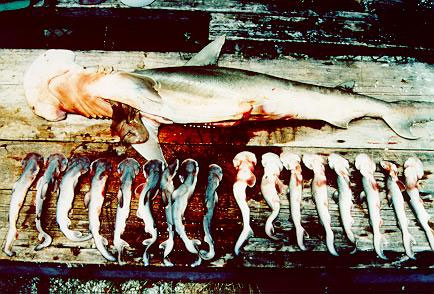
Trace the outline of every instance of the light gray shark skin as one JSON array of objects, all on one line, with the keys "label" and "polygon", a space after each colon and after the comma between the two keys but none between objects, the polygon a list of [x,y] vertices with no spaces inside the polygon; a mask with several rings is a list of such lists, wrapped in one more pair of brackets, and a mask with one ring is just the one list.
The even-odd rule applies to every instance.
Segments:
[{"label": "light gray shark skin", "polygon": [[208,182],[205,194],[205,203],[207,211],[206,212],[203,219],[203,227],[205,235],[204,240],[209,246],[209,251],[202,250],[201,249],[199,253],[201,258],[205,260],[210,260],[215,257],[214,241],[211,235],[210,229],[215,207],[218,201],[217,189],[223,177],[223,171],[221,167],[216,164],[211,164],[209,167]]},{"label": "light gray shark skin", "polygon": [[140,171],[140,165],[135,159],[131,158],[127,158],[118,164],[118,170],[117,170],[120,175],[120,180],[121,184],[117,195],[118,203],[117,207],[116,216],[114,235],[113,244],[118,254],[117,258],[120,265],[125,264],[122,260],[122,255],[124,248],[130,248],[129,244],[124,240],[121,237],[125,229],[127,219],[128,219],[130,211],[130,204],[131,200],[132,192],[133,181]]},{"label": "light gray shark skin", "polygon": [[143,258],[143,262],[144,266],[149,266],[149,255],[148,251],[151,246],[156,242],[157,238],[157,231],[152,214],[152,200],[157,194],[159,190],[160,186],[160,181],[162,173],[163,166],[163,162],[160,160],[154,159],[156,160],[151,160],[145,163],[143,167],[143,172],[146,179],[142,192],[140,194],[138,207],[137,212],[137,216],[144,221],[145,228],[145,232],[150,234],[151,238],[146,239],[142,242],[145,247]]},{"label": "light gray shark skin", "polygon": [[55,186],[51,189],[56,193],[58,192],[59,182],[60,181],[59,177],[61,172],[65,171],[67,166],[68,162],[67,158],[62,154],[53,154],[48,157],[46,166],[47,167],[43,175],[39,180],[37,184],[36,201],[36,220],[35,218],[36,227],[39,233],[38,238],[42,242],[35,247],[35,250],[40,250],[49,246],[52,241],[52,237],[43,230],[41,222],[41,217],[43,209],[43,205],[46,198],[51,185]]},{"label": "light gray shark skin", "polygon": [[173,249],[174,243],[174,228],[173,213],[172,208],[173,202],[172,195],[175,190],[173,180],[178,170],[179,166],[179,161],[177,158],[172,164],[166,165],[162,174],[160,183],[160,187],[162,198],[163,204],[165,208],[166,222],[167,223],[168,239],[163,242],[159,245],[159,248],[164,250],[163,255],[163,263],[167,266],[173,266],[173,263],[168,259],[168,255],[170,254]]},{"label": "light gray shark skin", "polygon": [[185,159],[181,164],[179,173],[179,177],[181,181],[181,185],[173,192],[172,197],[173,200],[172,211],[173,220],[176,233],[178,234],[184,243],[187,250],[191,253],[195,254],[199,254],[197,247],[202,243],[198,240],[188,238],[182,220],[190,198],[192,196],[196,186],[199,169],[199,165],[195,160],[191,159]]},{"label": "light gray shark skin", "polygon": [[71,241],[78,242],[89,240],[92,238],[92,234],[83,235],[80,231],[74,231],[69,229],[71,222],[68,216],[69,212],[71,209],[75,194],[74,191],[80,177],[82,175],[89,171],[90,161],[87,157],[73,157],[69,162],[66,170],[63,175],[59,188],[58,198],[56,208],[56,220],[62,233]]},{"label": "light gray shark skin", "polygon": [[[161,98],[160,102],[149,102],[154,110],[144,107],[140,111],[148,113],[165,121],[181,124],[215,124],[221,126],[230,126],[238,123],[242,120],[247,121],[290,119],[309,120],[322,120],[340,128],[347,128],[350,122],[355,119],[367,116],[377,118],[383,118],[394,131],[404,138],[417,139],[410,131],[410,127],[414,122],[421,121],[434,120],[434,103],[422,102],[397,102],[391,103],[370,97],[338,89],[311,85],[279,78],[264,74],[231,68],[217,67],[184,66],[178,67],[152,69],[136,72],[138,76],[150,78],[158,84],[156,92]],[[155,141],[144,145],[132,145],[146,157],[146,152],[151,152],[145,146],[155,148]],[[145,114],[141,121],[149,121]],[[149,132],[155,132],[155,128],[148,128]]]},{"label": "light gray shark skin", "polygon": [[23,204],[29,188],[35,180],[40,170],[43,165],[43,157],[36,153],[29,153],[22,161],[23,172],[19,178],[13,186],[9,210],[9,226],[3,251],[10,257],[15,255],[15,253],[12,249],[12,242],[16,239],[18,235],[16,225],[18,218],[20,210]]},{"label": "light gray shark skin", "polygon": [[425,209],[423,202],[419,194],[419,185],[418,181],[423,177],[424,173],[424,168],[422,162],[416,157],[410,157],[405,161],[404,166],[404,171],[406,186],[406,191],[410,199],[410,204],[415,214],[418,221],[424,230],[431,248],[434,252],[434,235],[432,230],[429,224],[430,220],[430,216]]},{"label": "light gray shark skin", "polygon": [[93,175],[91,182],[90,190],[85,197],[85,205],[88,206],[89,212],[89,228],[93,237],[96,247],[103,257],[112,262],[117,260],[107,249],[108,241],[99,232],[101,223],[100,222],[100,215],[105,197],[105,191],[107,180],[111,172],[112,166],[109,160],[103,159],[97,159],[91,163],[91,171]]}]

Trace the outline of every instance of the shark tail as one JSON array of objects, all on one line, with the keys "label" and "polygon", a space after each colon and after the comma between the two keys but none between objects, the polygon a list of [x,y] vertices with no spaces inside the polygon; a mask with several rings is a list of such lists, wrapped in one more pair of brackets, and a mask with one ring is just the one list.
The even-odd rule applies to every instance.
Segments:
[{"label": "shark tail", "polygon": [[163,256],[165,257],[163,258],[167,258],[167,257],[171,252],[173,249],[174,245],[173,232],[171,235],[169,232],[169,238],[163,242],[159,245],[159,248],[164,250]]},{"label": "shark tail", "polygon": [[380,233],[374,233],[373,240],[374,238],[374,247],[375,251],[380,258],[384,260],[387,260],[387,258],[384,254],[383,252],[385,241],[385,240],[384,236]]},{"label": "shark tail", "polygon": [[433,231],[429,225],[427,221],[423,226],[424,230],[428,240],[430,246],[432,251],[434,251],[434,238]]},{"label": "shark tail", "polygon": [[432,121],[434,121],[434,103],[427,102],[413,101],[398,101],[389,103],[388,104],[387,112],[382,115],[383,120],[392,128],[392,130],[400,136],[407,139],[417,139],[420,137],[415,135],[411,132],[411,127],[416,123],[422,123]]},{"label": "shark tail", "polygon": [[333,255],[334,256],[339,256],[339,255],[336,250],[334,244],[334,234],[331,228],[327,230],[326,231],[326,243],[329,253]]},{"label": "shark tail", "polygon": [[412,245],[416,243],[416,242],[413,236],[407,231],[405,232],[403,232],[403,243],[405,250],[407,256],[412,259],[415,259],[414,252],[412,248]]},{"label": "shark tail", "polygon": [[296,233],[297,243],[300,249],[304,251],[308,250],[307,249],[304,243],[304,236],[308,234],[302,226],[298,226],[297,228],[296,226]]},{"label": "shark tail", "polygon": [[38,236],[38,239],[41,240],[43,239],[43,242],[42,242],[35,247],[35,250],[38,251],[43,249],[44,248],[48,247],[52,242],[52,237],[50,235],[43,231],[41,231]]},{"label": "shark tail", "polygon": [[75,242],[79,242],[86,241],[92,239],[92,234],[88,234],[84,235],[79,231],[70,230],[69,228],[61,228],[61,230],[68,239]]},{"label": "shark tail", "polygon": [[355,239],[354,233],[353,233],[351,228],[351,224],[345,224],[344,226],[344,230],[349,241],[353,244],[355,244],[356,240]]},{"label": "shark tail", "polygon": [[95,244],[98,250],[102,255],[102,256],[108,260],[114,262],[118,260],[109,252],[105,246],[108,243],[106,239],[100,235],[95,235],[94,238]]},{"label": "shark tail", "polygon": [[200,257],[204,260],[210,260],[215,257],[214,243],[210,235],[205,235],[205,239],[204,237],[205,242],[209,245],[209,251],[201,250],[199,252]]},{"label": "shark tail", "polygon": [[245,241],[254,235],[254,233],[250,226],[245,228],[244,227],[235,245],[234,250],[235,254],[238,255],[239,255],[240,250]]},{"label": "shark tail", "polygon": [[125,248],[129,248],[130,246],[127,242],[121,239],[119,239],[113,242],[117,252],[117,258],[118,262],[120,265],[124,265],[126,263],[122,261],[122,254]]},{"label": "shark tail", "polygon": [[265,226],[265,232],[267,235],[269,237],[274,240],[279,240],[279,238],[274,235],[274,230],[273,221],[275,220],[279,213],[279,210],[273,210],[269,217],[267,218]]}]

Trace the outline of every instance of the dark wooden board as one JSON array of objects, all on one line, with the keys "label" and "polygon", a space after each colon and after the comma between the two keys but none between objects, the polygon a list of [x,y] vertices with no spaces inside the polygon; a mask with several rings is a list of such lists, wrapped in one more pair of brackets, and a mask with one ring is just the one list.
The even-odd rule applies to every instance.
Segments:
[{"label": "dark wooden board", "polygon": [[336,55],[396,55],[409,56],[431,61],[434,48],[433,40],[429,37],[433,24],[434,15],[432,3],[415,1],[341,1],[324,4],[324,1],[223,1],[175,1],[157,0],[152,5],[142,8],[129,8],[115,0],[110,0],[98,5],[83,6],[71,0],[65,0],[55,5],[47,1],[46,6],[0,13],[0,46],[11,48],[50,48],[57,47],[79,49],[178,51],[195,51],[217,36],[226,34],[228,41],[224,50],[231,53],[238,52],[246,55],[275,57],[281,54],[300,53],[321,57]]}]

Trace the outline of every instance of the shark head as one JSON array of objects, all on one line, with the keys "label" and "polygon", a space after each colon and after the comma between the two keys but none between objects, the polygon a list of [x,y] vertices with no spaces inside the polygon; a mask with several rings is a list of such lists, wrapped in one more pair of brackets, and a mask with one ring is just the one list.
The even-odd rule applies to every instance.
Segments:
[{"label": "shark head", "polygon": [[75,55],[72,51],[68,50],[50,49],[37,57],[26,71],[23,82],[24,86],[25,94],[28,104],[37,115],[51,121],[56,121],[64,119],[66,117],[66,113],[61,110],[58,98],[51,93],[49,89],[49,83],[54,78],[65,74],[70,71],[82,67],[75,63]]}]

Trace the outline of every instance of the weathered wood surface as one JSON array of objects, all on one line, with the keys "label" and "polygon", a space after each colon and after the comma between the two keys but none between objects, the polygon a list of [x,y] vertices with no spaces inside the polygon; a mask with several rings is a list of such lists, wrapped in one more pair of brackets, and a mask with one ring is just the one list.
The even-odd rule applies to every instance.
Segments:
[{"label": "weathered wood surface", "polygon": [[[367,151],[377,162],[382,159],[396,161],[402,174],[402,163],[411,155],[417,155],[424,163],[426,172],[421,184],[423,193],[434,193],[434,163],[433,124],[428,124],[418,130],[425,138],[412,141],[399,138],[381,120],[365,119],[351,123],[349,130],[339,130],[323,123],[294,122],[256,124],[223,129],[211,129],[174,126],[162,127],[160,137],[167,160],[191,158],[198,159],[201,168],[197,188],[185,215],[186,230],[190,236],[203,240],[202,221],[204,210],[202,202],[206,183],[207,167],[211,162],[222,165],[225,175],[219,191],[220,199],[214,219],[213,236],[216,242],[217,257],[208,266],[283,267],[291,268],[306,267],[317,268],[338,266],[361,268],[432,267],[432,257],[424,234],[407,205],[406,213],[410,221],[410,230],[419,241],[414,248],[418,253],[416,261],[409,261],[403,254],[400,232],[392,209],[385,202],[384,175],[379,172],[375,174],[380,183],[384,224],[382,230],[388,240],[386,251],[391,260],[384,262],[379,260],[373,251],[366,204],[356,204],[353,212],[359,251],[353,255],[347,254],[351,249],[343,233],[336,204],[330,198],[330,206],[333,229],[336,233],[336,247],[343,257],[333,258],[326,252],[323,231],[319,223],[309,187],[312,174],[305,171],[302,221],[310,236],[306,241],[311,251],[301,253],[297,248],[286,196],[282,196],[282,210],[275,224],[277,234],[285,237],[285,241],[277,242],[265,238],[264,226],[269,210],[259,190],[262,168],[259,164],[255,171],[259,183],[247,192],[255,237],[248,241],[239,259],[230,255],[241,228],[241,215],[231,193],[235,173],[230,162],[236,153],[245,149],[255,152],[258,158],[268,151],[280,153],[283,148],[297,153],[314,152],[325,156],[331,152],[339,152],[352,163],[356,154]],[[42,50],[1,50],[0,59],[0,161],[3,172],[0,176],[0,238],[2,247],[7,229],[7,214],[12,186],[21,172],[20,161],[28,152],[39,152],[46,157],[53,152],[62,152],[68,155],[84,155],[94,159],[98,157],[109,157],[115,165],[128,155],[145,162],[132,148],[123,145],[110,135],[108,120],[92,120],[70,115],[66,121],[51,123],[35,116],[26,104],[21,84],[23,71]],[[219,64],[268,73],[301,81],[330,86],[350,80],[356,80],[356,91],[389,101],[406,99],[434,101],[433,85],[434,67],[423,63],[397,64],[392,63],[301,60],[282,58],[275,60],[244,59],[226,54]],[[34,227],[34,186],[20,214],[19,222],[20,234],[14,246],[18,256],[10,258],[1,253],[0,260],[8,260],[81,264],[101,264],[105,262],[91,241],[75,244],[62,236],[55,221],[55,194],[49,197],[44,225],[54,237],[53,245],[39,253],[33,250],[37,243],[37,234]],[[162,66],[182,65],[191,54],[92,51],[78,53],[78,61],[84,65],[114,65],[117,69],[129,70]],[[133,200],[131,214],[124,237],[134,248],[125,259],[131,264],[139,264],[143,246],[141,242],[145,237],[143,225],[136,215],[137,197]],[[116,203],[115,196],[120,183],[115,171],[110,179],[108,193],[102,215],[102,234],[112,240]],[[83,205],[83,195],[89,188],[90,175],[85,175],[80,183],[71,214],[72,227],[84,231],[88,229],[87,209]],[[166,237],[164,217],[160,197],[156,197],[153,207],[159,233],[158,245]],[[186,254],[182,242],[177,238],[172,260],[179,265],[188,264],[195,259],[192,255]],[[360,176],[352,169],[351,179],[355,196],[361,191]],[[155,244],[152,251],[152,265],[161,265],[161,252]],[[335,175],[327,169],[329,195],[335,187]],[[425,206],[432,216],[434,209],[431,200],[425,200]],[[287,183],[290,175],[285,170],[281,177]],[[135,184],[145,181],[141,174]]]},{"label": "weathered wood surface", "polygon": [[[412,56],[432,61],[434,44],[430,35],[433,24],[434,11],[432,2],[428,1],[314,1],[215,1],[178,0],[174,1],[158,0],[143,8],[131,9],[116,0],[109,0],[97,5],[81,5],[72,0],[62,0],[57,3],[46,1],[45,7],[38,7],[23,11],[4,14],[0,21],[4,20],[4,26],[14,22],[17,36],[34,36],[34,38],[4,38],[0,44],[14,48],[68,47],[78,49],[135,50],[176,51],[195,50],[217,36],[225,33],[229,39],[225,50],[229,52],[239,51],[246,54],[274,56],[296,52],[319,56],[327,56],[339,54],[394,55]],[[26,22],[24,28],[22,19],[28,19],[29,14],[33,16],[31,29]],[[0,33],[7,36],[9,31],[2,31],[0,26]],[[408,20],[397,23],[397,19]],[[142,38],[141,31],[146,32]],[[87,42],[79,42],[80,38]]]},{"label": "weathered wood surface", "polygon": [[[403,9],[418,6],[420,10],[434,8],[432,1],[413,1],[411,4],[404,0],[380,0],[342,1],[326,2],[319,0],[309,1],[309,4],[304,1],[248,1],[228,0],[223,2],[218,0],[156,0],[150,5],[141,8],[147,10],[156,9],[191,11],[224,12],[237,12],[257,14],[275,14],[290,15],[292,10],[300,9],[311,10],[336,10],[340,9],[350,11],[363,11],[370,8],[382,9],[394,7],[398,7]],[[74,7],[123,8],[127,8],[127,6],[116,0],[109,0],[97,5],[82,5],[77,2],[69,0],[61,0],[56,3],[58,7],[70,8]]]}]

